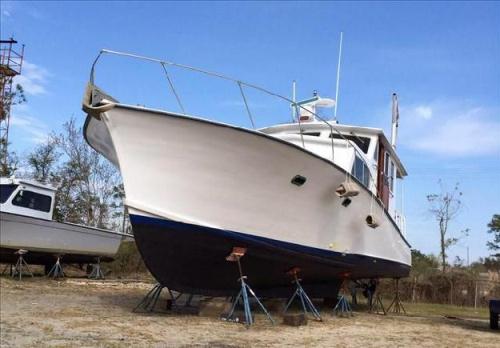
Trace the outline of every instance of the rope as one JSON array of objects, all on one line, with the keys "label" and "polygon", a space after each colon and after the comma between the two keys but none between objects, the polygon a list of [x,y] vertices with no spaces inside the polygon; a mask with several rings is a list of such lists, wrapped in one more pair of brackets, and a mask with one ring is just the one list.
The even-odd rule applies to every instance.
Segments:
[{"label": "rope", "polygon": [[255,126],[253,118],[248,105],[247,100],[242,87],[241,82],[237,82],[238,85],[244,102],[246,109],[252,125],[253,129],[255,129]]},{"label": "rope", "polygon": [[167,80],[172,91],[183,114],[186,115],[185,109],[184,108],[182,104],[179,96],[176,91],[172,81],[164,64],[165,63],[160,63],[165,73]]}]

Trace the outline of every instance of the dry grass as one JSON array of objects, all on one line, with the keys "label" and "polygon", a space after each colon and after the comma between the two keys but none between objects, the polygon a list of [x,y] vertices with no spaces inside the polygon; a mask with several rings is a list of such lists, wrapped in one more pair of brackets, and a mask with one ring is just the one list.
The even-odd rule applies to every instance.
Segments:
[{"label": "dry grass", "polygon": [[[168,314],[147,314],[133,313],[132,310],[152,285],[147,283],[109,281],[95,282],[78,279],[56,281],[39,278],[27,279],[19,282],[3,277],[0,281],[0,346],[5,347],[31,346],[44,347],[88,347],[157,346],[180,347],[311,347],[353,346],[372,347],[390,346],[405,347],[498,347],[500,333],[489,331],[484,308],[477,312],[457,307],[433,305],[406,305],[409,316],[384,316],[358,312],[351,318],[341,318],[333,317],[330,310],[323,309],[324,322],[311,322],[305,327],[289,327],[282,325],[271,326],[262,315],[258,314],[256,325],[247,331],[243,325],[221,321],[215,317],[204,317]],[[447,319],[442,315],[453,315],[462,318],[453,320]],[[273,313],[278,321],[279,314]]]}]

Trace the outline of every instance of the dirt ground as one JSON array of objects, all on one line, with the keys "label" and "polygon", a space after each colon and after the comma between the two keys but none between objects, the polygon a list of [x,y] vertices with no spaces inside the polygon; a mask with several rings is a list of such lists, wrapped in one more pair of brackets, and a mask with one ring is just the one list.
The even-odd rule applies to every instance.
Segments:
[{"label": "dirt ground", "polygon": [[350,318],[333,317],[330,311],[323,310],[323,322],[309,321],[308,326],[292,327],[283,325],[278,313],[273,314],[279,324],[273,326],[260,314],[256,315],[256,324],[248,330],[241,324],[221,321],[217,316],[208,317],[180,314],[154,313],[133,313],[133,309],[151,287],[151,284],[139,282],[106,281],[102,282],[83,279],[67,279],[60,281],[38,278],[16,281],[4,276],[0,278],[0,347],[120,347],[125,346],[194,347],[359,347],[500,347],[500,332],[489,331],[487,319],[448,319],[441,315],[412,314],[405,316],[390,315],[386,316],[357,312]]}]

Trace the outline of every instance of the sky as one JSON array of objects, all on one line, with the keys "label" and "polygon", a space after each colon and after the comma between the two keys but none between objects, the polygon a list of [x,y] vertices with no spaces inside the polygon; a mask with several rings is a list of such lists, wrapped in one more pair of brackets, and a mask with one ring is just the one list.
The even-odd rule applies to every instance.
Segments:
[{"label": "sky", "polygon": [[[427,194],[440,192],[439,179],[450,190],[459,182],[464,208],[450,226],[450,236],[459,235],[461,230],[470,229],[470,234],[450,250],[451,261],[456,256],[466,259],[468,248],[471,261],[487,255],[487,224],[500,207],[500,3],[487,2],[132,2],[19,2],[1,1],[1,39],[12,36],[26,46],[23,73],[16,79],[25,89],[28,102],[15,108],[12,114],[10,136],[11,146],[19,155],[25,155],[72,116],[84,123],[81,100],[92,62],[102,48],[135,53],[223,73],[290,97],[292,80],[297,80],[298,99],[309,98],[316,89],[321,96],[334,97],[340,31],[344,33],[337,118],[342,123],[383,128],[387,135],[390,128],[391,93],[398,93],[400,109],[398,152],[409,174],[402,184],[408,238],[413,247],[427,253],[439,253],[438,224],[428,211]],[[96,83],[122,102],[179,111],[160,65],[105,55],[96,67]],[[187,112],[203,117],[245,126],[249,124],[237,85],[168,67],[168,72]],[[289,106],[254,91],[244,90],[258,127],[290,120]]]}]

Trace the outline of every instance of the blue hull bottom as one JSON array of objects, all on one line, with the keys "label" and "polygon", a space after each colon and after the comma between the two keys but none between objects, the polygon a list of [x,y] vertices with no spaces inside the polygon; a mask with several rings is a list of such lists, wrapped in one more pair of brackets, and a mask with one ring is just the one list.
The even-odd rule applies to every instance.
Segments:
[{"label": "blue hull bottom", "polygon": [[238,272],[236,264],[226,261],[225,257],[230,253],[233,247],[247,247],[247,253],[241,260],[243,273],[248,276],[248,282],[259,296],[274,297],[288,297],[294,289],[286,272],[294,267],[300,267],[303,286],[311,297],[336,297],[343,278],[348,275],[350,279],[389,277],[406,277],[411,269],[407,265],[361,255],[345,254],[229,231],[182,223],[169,220],[146,217],[138,215],[130,216],[137,245],[146,265],[155,278],[163,285],[175,291],[212,296],[225,296],[234,295],[238,290]]}]

